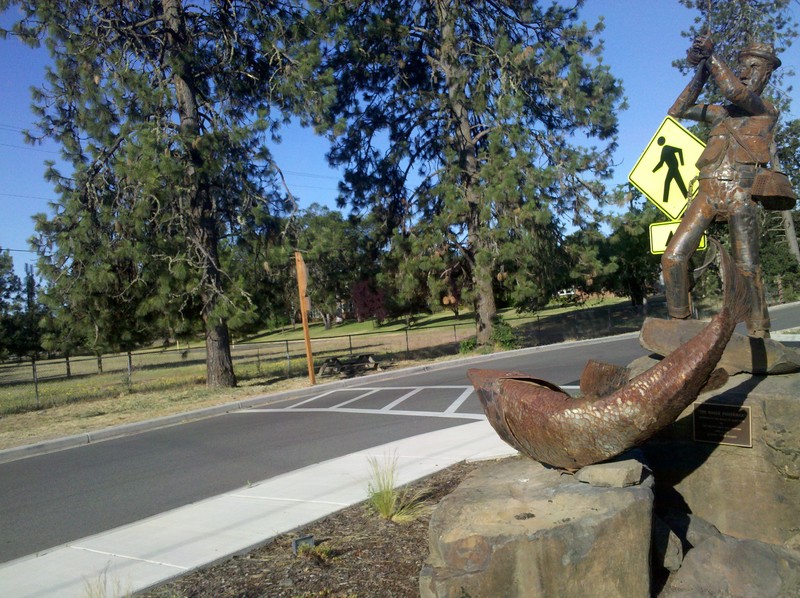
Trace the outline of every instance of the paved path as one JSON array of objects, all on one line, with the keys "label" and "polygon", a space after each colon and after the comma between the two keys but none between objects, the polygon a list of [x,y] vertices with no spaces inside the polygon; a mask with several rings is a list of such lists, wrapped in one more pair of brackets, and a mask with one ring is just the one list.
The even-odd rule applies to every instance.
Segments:
[{"label": "paved path", "polygon": [[117,596],[140,591],[224,558],[231,554],[244,552],[279,534],[291,531],[320,518],[366,499],[370,458],[397,460],[398,483],[405,484],[461,461],[498,457],[513,454],[484,420],[416,436],[323,462],[125,526],[10,562],[0,566],[0,595],[18,598]]}]

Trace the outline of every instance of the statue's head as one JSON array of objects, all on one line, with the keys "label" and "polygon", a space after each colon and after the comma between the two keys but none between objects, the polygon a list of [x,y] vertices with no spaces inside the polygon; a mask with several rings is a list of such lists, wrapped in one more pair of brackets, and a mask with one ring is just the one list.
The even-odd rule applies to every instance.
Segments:
[{"label": "statue's head", "polygon": [[771,44],[755,42],[748,45],[740,51],[738,56],[739,64],[739,78],[751,91],[760,94],[766,86],[773,71],[782,64],[777,57]]}]

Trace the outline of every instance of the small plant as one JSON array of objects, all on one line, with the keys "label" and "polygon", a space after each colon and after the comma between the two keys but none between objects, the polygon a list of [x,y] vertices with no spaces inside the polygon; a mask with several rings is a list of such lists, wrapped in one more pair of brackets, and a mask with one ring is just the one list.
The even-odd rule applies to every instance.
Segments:
[{"label": "small plant", "polygon": [[498,318],[494,320],[493,329],[491,340],[494,345],[506,349],[511,349],[518,348],[519,344],[515,331],[508,323],[501,319]]},{"label": "small plant", "polygon": [[422,516],[428,509],[424,502],[425,491],[421,490],[414,491],[407,488],[399,489],[395,488],[397,479],[397,457],[390,458],[384,458],[383,463],[373,456],[368,459],[370,467],[370,478],[368,484],[368,506],[382,518],[399,523],[410,522]]},{"label": "small plant", "polygon": [[107,565],[100,574],[96,578],[92,579],[84,578],[84,596],[87,598],[106,598],[110,596],[117,598],[127,597],[133,595],[129,589],[125,589],[120,581],[114,576],[109,574]]},{"label": "small plant", "polygon": [[297,556],[311,560],[317,564],[323,566],[327,565],[333,560],[336,555],[336,552],[334,548],[328,545],[320,543],[321,544],[304,544],[298,547]]},{"label": "small plant", "polygon": [[473,336],[466,339],[460,341],[459,348],[459,353],[464,354],[471,353],[475,351],[477,347],[477,338]]}]

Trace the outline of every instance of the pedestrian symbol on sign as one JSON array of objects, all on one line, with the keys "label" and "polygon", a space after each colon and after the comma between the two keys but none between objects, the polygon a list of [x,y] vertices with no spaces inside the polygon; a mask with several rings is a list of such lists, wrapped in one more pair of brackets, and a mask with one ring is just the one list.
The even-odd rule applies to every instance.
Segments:
[{"label": "pedestrian symbol on sign", "polygon": [[660,160],[653,170],[654,173],[661,169],[663,165],[667,166],[662,199],[662,203],[668,203],[670,189],[672,181],[676,182],[683,198],[687,197],[687,189],[680,172],[680,166],[684,166],[683,152],[681,148],[671,146],[666,144],[666,140],[664,136],[660,136],[657,141],[657,144],[662,147]]},{"label": "pedestrian symbol on sign", "polygon": [[627,179],[650,201],[672,220],[678,220],[687,206],[689,196],[694,194],[696,187],[691,188],[689,183],[697,177],[698,170],[695,164],[706,145],[671,117],[666,117],[631,171]]}]

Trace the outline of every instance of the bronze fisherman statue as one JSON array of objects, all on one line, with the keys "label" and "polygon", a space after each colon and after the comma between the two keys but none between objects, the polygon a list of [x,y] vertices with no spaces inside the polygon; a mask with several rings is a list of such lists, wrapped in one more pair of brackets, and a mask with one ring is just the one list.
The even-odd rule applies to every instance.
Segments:
[{"label": "bronze fisherman statue", "polygon": [[[758,206],[750,195],[756,170],[769,164],[777,169],[777,160],[774,133],[779,114],[777,109],[761,96],[773,71],[781,64],[770,44],[751,43],[739,53],[738,77],[714,52],[710,38],[701,37],[696,39],[687,55],[688,62],[697,68],[693,78],[669,110],[670,116],[710,123],[711,129],[706,147],[697,163],[699,170],[698,192],[686,211],[662,258],[668,310],[670,317],[684,319],[690,317],[688,262],[708,226],[715,220],[728,221],[732,252],[736,265],[748,280],[752,310],[746,321],[749,336],[769,337],[770,322],[765,296],[759,252],[759,232]],[[697,99],[709,77],[729,103],[724,105],[697,104]]]}]

